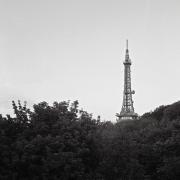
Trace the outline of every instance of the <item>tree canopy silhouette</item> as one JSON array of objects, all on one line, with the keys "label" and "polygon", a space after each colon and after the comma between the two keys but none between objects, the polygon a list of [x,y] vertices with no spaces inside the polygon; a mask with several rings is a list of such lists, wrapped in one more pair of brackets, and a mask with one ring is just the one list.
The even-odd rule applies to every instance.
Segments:
[{"label": "tree canopy silhouette", "polygon": [[8,115],[6,117],[0,116],[0,179],[4,180],[8,179],[17,180],[60,180],[141,180],[176,180],[180,179],[180,101],[168,106],[161,106],[153,111],[142,115],[139,120],[129,121],[124,121],[114,124],[110,121],[102,122],[99,117],[95,120],[91,114],[79,109],[77,100],[73,103],[67,102],[54,102],[52,106],[45,102],[34,105],[33,110],[28,109],[25,102],[22,106],[21,101],[12,103],[15,115],[15,118]]}]

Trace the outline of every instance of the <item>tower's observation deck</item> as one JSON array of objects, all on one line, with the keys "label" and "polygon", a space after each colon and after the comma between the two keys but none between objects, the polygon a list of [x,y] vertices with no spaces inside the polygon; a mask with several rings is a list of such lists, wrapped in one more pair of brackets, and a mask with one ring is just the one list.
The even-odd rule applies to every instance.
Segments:
[{"label": "tower's observation deck", "polygon": [[138,115],[134,111],[132,96],[132,94],[135,94],[135,91],[133,90],[131,90],[131,71],[130,67],[132,63],[131,62],[130,58],[129,58],[128,41],[127,42],[126,53],[125,57],[125,61],[123,62],[124,66],[124,86],[123,99],[123,103],[122,108],[120,114],[117,114],[118,120],[119,121],[128,119],[130,120],[137,119]]}]

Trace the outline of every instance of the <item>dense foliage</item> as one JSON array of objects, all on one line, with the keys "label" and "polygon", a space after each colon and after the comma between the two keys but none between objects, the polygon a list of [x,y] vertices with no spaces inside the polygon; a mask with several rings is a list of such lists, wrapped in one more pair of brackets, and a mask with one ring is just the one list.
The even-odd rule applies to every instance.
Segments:
[{"label": "dense foliage", "polygon": [[167,106],[161,106],[152,112],[144,114],[139,120],[119,122],[114,124],[110,122],[101,122],[99,117],[96,121],[92,116],[83,110],[79,110],[77,101],[71,104],[68,102],[54,103],[52,107],[45,102],[34,105],[34,110],[30,111],[27,107],[18,102],[17,106],[13,101],[13,107],[16,117],[4,117],[0,116],[0,179],[5,180],[68,180],[176,180],[180,179],[180,102],[175,103]]}]

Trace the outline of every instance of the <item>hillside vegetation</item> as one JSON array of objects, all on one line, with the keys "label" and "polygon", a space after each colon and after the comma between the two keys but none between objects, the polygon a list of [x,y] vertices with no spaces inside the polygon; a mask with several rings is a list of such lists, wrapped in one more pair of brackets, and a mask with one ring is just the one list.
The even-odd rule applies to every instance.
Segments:
[{"label": "hillside vegetation", "polygon": [[114,124],[110,122],[101,122],[100,119],[93,119],[91,115],[82,110],[79,110],[77,100],[71,104],[68,102],[55,103],[51,106],[44,102],[34,105],[33,111],[30,111],[25,104],[17,103],[13,102],[13,107],[16,117],[0,117],[0,179],[5,180],[85,180],[180,180],[180,102],[175,103],[167,106],[160,106],[152,112],[146,113],[138,120],[130,121],[125,121]]}]

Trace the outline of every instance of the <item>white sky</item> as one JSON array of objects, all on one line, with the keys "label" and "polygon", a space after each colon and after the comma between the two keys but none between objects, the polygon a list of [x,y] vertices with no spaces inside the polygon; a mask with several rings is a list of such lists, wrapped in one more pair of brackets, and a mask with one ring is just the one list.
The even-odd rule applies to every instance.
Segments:
[{"label": "white sky", "polygon": [[42,101],[46,101],[50,103],[54,101],[72,100],[79,100],[81,107],[96,116],[101,115],[102,119],[115,121],[115,114],[121,111],[123,87],[123,62],[125,54],[125,41],[129,38],[129,43],[130,57],[133,63],[132,68],[132,86],[136,93],[133,97],[134,101],[135,111],[140,115],[155,108],[159,105],[172,103],[179,100],[180,94],[180,84],[179,80],[180,74],[180,0],[0,0],[0,112],[4,114],[12,112],[11,101],[19,99],[28,101],[29,106]]}]

